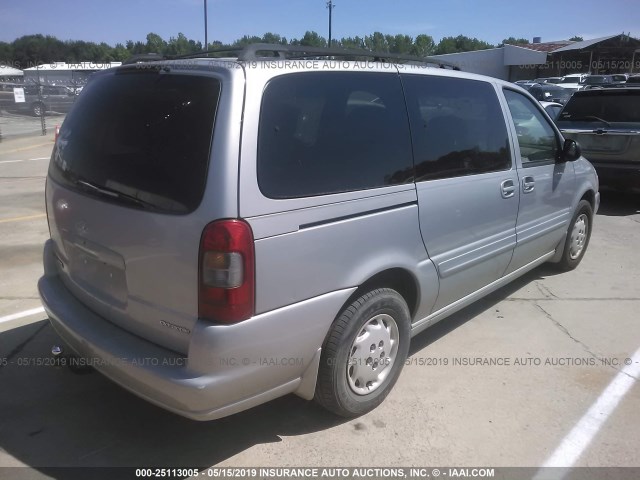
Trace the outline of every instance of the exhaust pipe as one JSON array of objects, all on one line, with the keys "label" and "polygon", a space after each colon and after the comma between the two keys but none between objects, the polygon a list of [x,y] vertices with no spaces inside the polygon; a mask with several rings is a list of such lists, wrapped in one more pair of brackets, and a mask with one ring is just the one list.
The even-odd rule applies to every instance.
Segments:
[{"label": "exhaust pipe", "polygon": [[65,354],[62,347],[55,345],[51,347],[51,352],[55,360],[55,365],[61,367],[67,366],[71,372],[78,375],[93,373],[95,370],[85,359],[74,354]]}]

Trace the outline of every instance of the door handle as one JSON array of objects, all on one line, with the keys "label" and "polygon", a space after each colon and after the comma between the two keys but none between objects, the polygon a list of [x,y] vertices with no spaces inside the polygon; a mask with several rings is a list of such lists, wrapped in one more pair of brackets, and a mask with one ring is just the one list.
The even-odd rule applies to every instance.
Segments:
[{"label": "door handle", "polygon": [[502,198],[510,198],[514,196],[515,194],[515,184],[513,180],[509,179],[501,182],[501,194]]},{"label": "door handle", "polygon": [[522,180],[522,188],[524,193],[528,193],[532,192],[535,188],[535,180],[533,176],[525,176]]}]

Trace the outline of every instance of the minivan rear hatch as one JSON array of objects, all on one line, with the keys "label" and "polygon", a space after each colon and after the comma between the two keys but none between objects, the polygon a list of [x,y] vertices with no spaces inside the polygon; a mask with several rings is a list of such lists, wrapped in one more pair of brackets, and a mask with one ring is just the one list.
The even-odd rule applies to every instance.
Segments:
[{"label": "minivan rear hatch", "polygon": [[564,136],[578,141],[586,158],[595,161],[605,161],[624,163],[640,163],[640,89],[614,89],[589,90],[575,93],[558,116],[557,124]]},{"label": "minivan rear hatch", "polygon": [[197,319],[198,253],[201,230],[191,214],[198,208],[204,194],[217,106],[220,98],[220,81],[212,76],[180,72],[151,64],[131,66],[99,74],[86,86],[62,126],[51,160],[47,185],[47,209],[59,274],[65,285],[78,300],[106,319],[144,338],[181,353],[186,353],[191,332]]}]

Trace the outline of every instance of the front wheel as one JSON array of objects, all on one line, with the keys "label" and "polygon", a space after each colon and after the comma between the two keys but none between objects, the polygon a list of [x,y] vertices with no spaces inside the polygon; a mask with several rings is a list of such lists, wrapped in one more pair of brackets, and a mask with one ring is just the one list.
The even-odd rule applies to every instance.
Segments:
[{"label": "front wheel", "polygon": [[407,357],[410,340],[410,315],[408,307],[402,296],[393,289],[381,288],[372,291],[360,297],[343,310],[334,323],[323,345],[315,396],[315,400],[324,407],[340,416],[353,417],[361,415],[375,408],[385,399],[397,380]]},{"label": "front wheel", "polygon": [[560,269],[565,271],[575,269],[581,261],[586,251],[589,242],[592,229],[593,211],[590,203],[585,200],[581,200],[578,205],[570,224],[565,242],[563,254],[559,263],[557,264]]}]

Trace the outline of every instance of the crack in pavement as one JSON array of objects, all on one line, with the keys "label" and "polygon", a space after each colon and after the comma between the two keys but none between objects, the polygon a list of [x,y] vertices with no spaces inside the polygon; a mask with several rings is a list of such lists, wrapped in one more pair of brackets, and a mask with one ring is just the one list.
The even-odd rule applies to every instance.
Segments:
[{"label": "crack in pavement", "polygon": [[[533,304],[560,330],[567,336],[576,343],[580,345],[586,352],[594,358],[600,361],[601,363],[606,364],[605,359],[599,356],[591,350],[589,346],[584,343],[573,336],[566,327],[559,322],[547,311],[541,306],[537,303]],[[614,370],[623,374],[637,381],[640,379],[635,377],[612,365],[606,365]]]},{"label": "crack in pavement", "polygon": [[549,299],[556,299],[558,298],[549,288],[539,282],[539,281],[535,281],[534,284],[537,288],[540,293],[545,297]]}]

